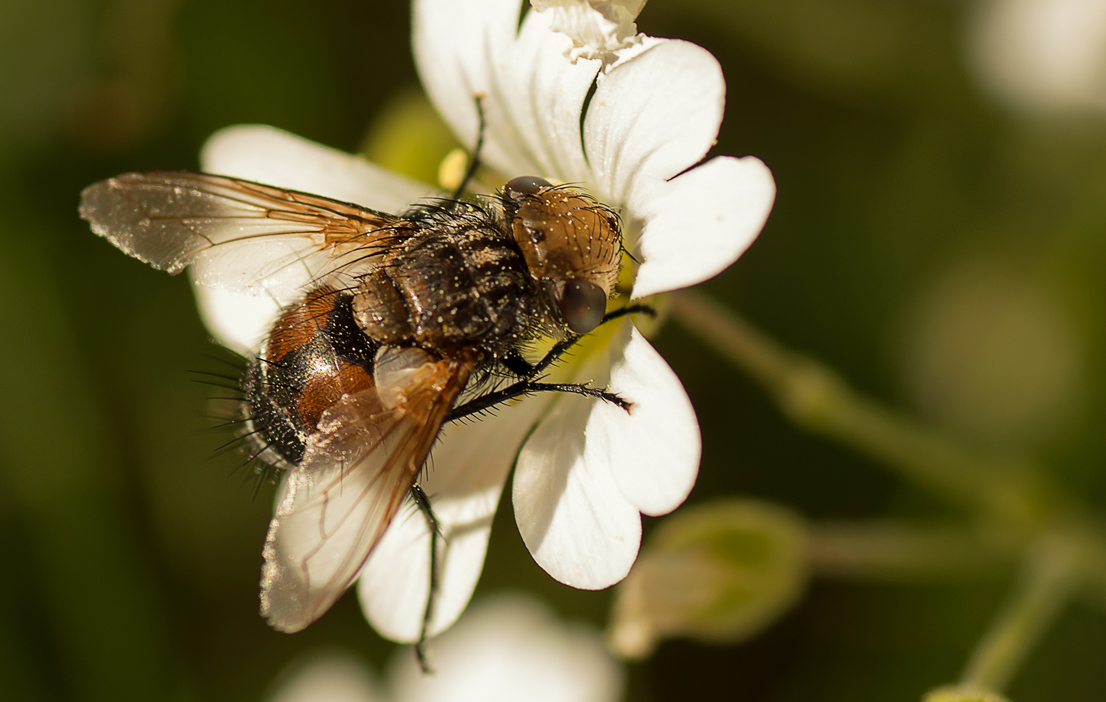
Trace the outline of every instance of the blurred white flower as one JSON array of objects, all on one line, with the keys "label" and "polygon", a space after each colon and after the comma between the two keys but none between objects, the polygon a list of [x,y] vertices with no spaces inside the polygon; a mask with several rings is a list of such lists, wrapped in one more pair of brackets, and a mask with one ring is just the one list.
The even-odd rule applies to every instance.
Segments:
[{"label": "blurred white flower", "polygon": [[600,633],[586,625],[567,625],[559,621],[550,610],[531,599],[505,594],[475,605],[454,629],[442,635],[434,644],[434,675],[422,673],[409,651],[396,651],[386,685],[377,685],[370,673],[350,656],[331,652],[294,664],[284,673],[270,702],[439,702],[478,700],[485,702],[512,702],[523,699],[535,702],[614,702],[621,698],[624,681],[623,669],[607,654]]},{"label": "blurred white flower", "polygon": [[1106,0],[983,0],[977,5],[970,32],[970,50],[976,72],[985,85],[999,96],[1020,108],[1041,113],[1106,108]]},{"label": "blurred white flower", "polygon": [[[724,110],[725,86],[718,62],[706,50],[686,42],[641,36],[603,59],[585,59],[569,36],[552,28],[557,13],[529,11],[521,21],[519,0],[415,0],[413,48],[428,96],[463,144],[477,143],[477,97],[481,95],[486,125],[482,160],[505,178],[528,174],[580,186],[622,214],[625,248],[632,254],[621,304],[701,282],[728,267],[752,242],[769,214],[775,191],[769,170],[756,158],[715,157],[697,166],[715,141]],[[444,527],[440,590],[430,631],[446,629],[467,605],[482,568],[492,519],[508,472],[514,464],[513,502],[519,530],[536,561],[560,582],[586,589],[606,588],[623,578],[638,555],[642,514],[663,515],[682,503],[696,480],[701,444],[695,414],[678,378],[627,318],[599,327],[562,370],[560,381],[590,381],[633,402],[632,412],[579,396],[532,398],[479,422],[447,426],[422,482]],[[214,135],[203,151],[204,170],[316,193],[386,211],[399,211],[431,190],[352,157],[265,127],[235,127]],[[429,583],[429,533],[421,515],[401,512],[363,569],[357,588],[366,617],[381,634],[398,641],[417,640]],[[278,310],[274,301],[237,298],[198,288],[202,314],[216,338],[234,349],[253,351]],[[576,26],[591,16],[602,34],[607,18],[587,7],[577,9]]]},{"label": "blurred white flower", "polygon": [[341,650],[325,650],[311,653],[295,660],[281,671],[275,682],[275,691],[267,698],[269,702],[375,702],[389,699],[382,691],[373,675],[356,656]]}]

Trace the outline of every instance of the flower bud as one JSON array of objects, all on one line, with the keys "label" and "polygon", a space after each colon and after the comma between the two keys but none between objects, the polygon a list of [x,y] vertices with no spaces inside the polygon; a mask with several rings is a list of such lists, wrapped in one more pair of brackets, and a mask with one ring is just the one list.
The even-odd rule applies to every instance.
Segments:
[{"label": "flower bud", "polygon": [[1008,702],[1006,698],[1000,695],[975,688],[958,686],[941,687],[930,692],[924,697],[923,702]]},{"label": "flower bud", "polygon": [[650,537],[631,573],[619,587],[607,641],[613,652],[627,658],[647,657],[660,639],[681,636],[712,642],[731,642],[749,638],[769,625],[798,599],[805,581],[805,525],[798,516],[778,506],[751,500],[732,499],[687,509],[664,521]]}]

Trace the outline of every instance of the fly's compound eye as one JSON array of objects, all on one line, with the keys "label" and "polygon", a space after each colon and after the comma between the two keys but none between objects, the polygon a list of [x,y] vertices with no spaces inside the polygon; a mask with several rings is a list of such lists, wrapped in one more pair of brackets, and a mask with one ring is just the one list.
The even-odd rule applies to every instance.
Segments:
[{"label": "fly's compound eye", "polygon": [[505,184],[503,190],[504,195],[509,201],[517,202],[521,200],[525,197],[535,195],[543,189],[552,186],[549,182],[539,177],[533,176],[524,176],[514,178]]},{"label": "fly's compound eye", "polygon": [[577,334],[585,334],[593,330],[602,322],[606,308],[607,296],[598,285],[586,281],[574,280],[567,280],[557,304],[570,330]]}]

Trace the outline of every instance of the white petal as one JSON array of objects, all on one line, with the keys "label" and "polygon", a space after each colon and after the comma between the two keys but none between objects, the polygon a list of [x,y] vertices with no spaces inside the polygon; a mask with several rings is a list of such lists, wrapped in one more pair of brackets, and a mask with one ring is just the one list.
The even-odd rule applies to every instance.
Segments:
[{"label": "white petal", "polygon": [[416,59],[427,94],[464,144],[475,145],[477,130],[476,96],[483,96],[486,141],[480,157],[506,175],[539,175],[566,182],[582,182],[588,179],[580,136],[579,121],[583,102],[601,65],[600,61],[571,61],[564,55],[573,45],[567,36],[549,30],[550,17],[530,11],[519,30],[519,0],[486,0],[464,3],[453,0],[418,0],[414,12],[414,42]]},{"label": "white petal", "polygon": [[327,147],[275,128],[261,125],[239,125],[220,130],[207,140],[201,154],[201,166],[206,172],[240,178],[324,196],[391,213],[400,212],[412,202],[433,192],[430,186],[381,168],[360,157]]},{"label": "white petal", "polygon": [[[322,195],[384,211],[399,212],[412,202],[430,193],[429,186],[390,172],[359,158],[271,127],[258,125],[242,125],[223,129],[212,136],[202,149],[201,164],[205,171]],[[214,338],[227,347],[244,354],[256,351],[269,327],[279,313],[280,307],[293,301],[302,286],[311,283],[309,274],[304,270],[301,280],[288,285],[290,296],[283,299],[235,294],[226,291],[195,287],[197,304],[204,322]],[[193,267],[192,274],[202,276],[203,272],[201,263]]]},{"label": "white petal", "polygon": [[536,12],[548,12],[555,18],[551,25],[554,30],[570,36],[573,41],[572,57],[583,57],[601,59],[605,61],[613,60],[616,53],[633,45],[639,38],[634,20],[645,4],[645,0],[602,0],[598,2],[587,2],[583,0],[531,0]]},{"label": "white petal", "polygon": [[613,475],[624,497],[640,511],[653,516],[668,513],[682,503],[695,483],[699,465],[701,444],[699,429],[693,408],[680,381],[664,360],[631,324],[624,324],[611,343],[613,357],[609,388],[625,399],[634,403],[629,413],[609,403],[599,403],[592,411],[586,428],[587,442],[585,460],[598,462],[609,461]]},{"label": "white petal", "polygon": [[280,302],[269,297],[241,295],[224,290],[195,285],[193,289],[202,320],[213,338],[222,345],[244,356],[256,353],[281,309]]},{"label": "white petal", "polygon": [[463,143],[475,143],[478,120],[473,96],[486,92],[495,65],[505,59],[516,37],[521,6],[519,0],[475,0],[468,2],[453,0],[416,0],[413,4],[413,48],[417,68],[425,90],[438,111],[448,122]]},{"label": "white petal", "polygon": [[528,440],[520,454],[513,482],[513,501],[516,519],[521,535],[536,562],[552,576],[563,583],[582,589],[599,589],[610,586],[625,577],[634,561],[640,544],[641,524],[639,511],[623,495],[612,475],[610,462],[588,455],[585,428],[596,403],[588,398],[566,396],[559,398],[553,410]]},{"label": "white petal", "polygon": [[771,173],[761,161],[753,157],[717,157],[667,182],[660,182],[642,190],[649,195],[630,207],[646,222],[633,253],[642,262],[635,281],[633,297],[637,298],[693,285],[714,276],[732,264],[754,240],[766,221],[774,200],[775,186]]},{"label": "white petal", "polygon": [[426,675],[416,667],[412,656],[401,653],[394,660],[389,678],[396,702],[466,702],[473,699],[488,702],[512,702],[523,699],[533,702],[613,702],[621,698],[623,672],[606,651],[599,633],[587,626],[562,624],[541,604],[517,595],[500,595],[474,607],[458,626],[433,643],[430,653],[436,674]]},{"label": "white petal", "polygon": [[[521,443],[544,405],[540,399],[536,398],[502,409],[499,415],[468,423],[454,423],[445,429],[442,439],[434,449],[422,486],[431,499],[446,542],[439,558],[439,590],[430,629],[432,635],[450,626],[466,607],[482,569],[491,525],[505,479]],[[373,627],[384,637],[410,643],[419,638],[429,585],[429,530],[422,515],[410,505],[399,514],[362,571],[358,591],[363,610]]]},{"label": "white petal", "polygon": [[[519,0],[478,0],[471,2],[459,2],[455,0],[416,0],[413,7],[413,46],[416,63],[423,86],[437,110],[450,125],[460,141],[467,146],[475,145],[478,129],[477,96],[484,96],[487,104],[499,98],[497,67],[509,63],[513,45],[516,39],[521,7]],[[500,167],[505,160],[502,144],[489,138],[480,156],[488,162]],[[490,138],[499,130],[489,128],[485,130]],[[485,104],[486,111],[492,107]]]},{"label": "white petal", "polygon": [[595,180],[596,194],[608,202],[633,204],[633,190],[644,184],[667,180],[699,161],[713,144],[721,122],[725,101],[725,83],[717,60],[705,49],[683,41],[648,39],[646,50],[614,68],[601,80],[589,105],[584,124],[585,149]]},{"label": "white petal", "polygon": [[[419,638],[425,609],[429,584],[429,532],[423,516],[409,503],[397,517],[365,566],[357,587],[363,614],[382,637],[410,644]],[[499,489],[475,495],[467,504],[457,499],[449,506],[443,501],[434,504],[434,508],[445,533],[450,534],[447,556],[442,560],[443,550],[439,551],[439,587],[430,628],[431,635],[451,625],[467,605],[483,566],[491,520],[489,515],[474,519],[457,518],[458,514],[488,512],[494,515]]]}]

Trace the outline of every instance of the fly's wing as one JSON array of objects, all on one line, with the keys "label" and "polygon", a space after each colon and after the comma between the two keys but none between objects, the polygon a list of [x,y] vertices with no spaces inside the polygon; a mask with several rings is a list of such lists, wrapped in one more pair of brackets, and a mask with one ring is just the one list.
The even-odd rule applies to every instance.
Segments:
[{"label": "fly's wing", "polygon": [[410,233],[411,223],[397,217],[323,197],[232,178],[192,172],[154,172],[123,175],[91,185],[82,192],[80,215],[91,223],[92,229],[126,253],[174,275],[191,263],[198,283],[241,293],[279,295],[350,266],[371,266],[373,259]]},{"label": "fly's wing", "polygon": [[375,373],[376,387],[345,397],[322,416],[318,432],[311,437],[303,463],[288,476],[283,497],[272,520],[266,540],[261,585],[261,613],[276,630],[298,632],[326,612],[354,580],[412,486],[451,407],[475,366],[471,358],[443,359],[422,350],[388,348],[378,356]]}]

